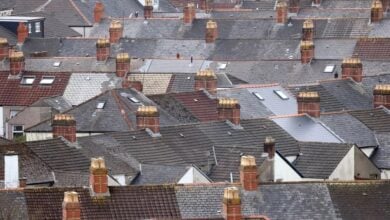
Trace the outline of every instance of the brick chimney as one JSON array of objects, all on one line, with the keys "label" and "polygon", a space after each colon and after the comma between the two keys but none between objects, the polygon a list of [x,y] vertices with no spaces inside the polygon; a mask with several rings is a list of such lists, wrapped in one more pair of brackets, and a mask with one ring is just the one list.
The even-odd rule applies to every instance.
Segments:
[{"label": "brick chimney", "polygon": [[313,20],[309,19],[305,21],[304,20],[302,31],[302,40],[305,41],[313,41],[314,35],[314,25]]},{"label": "brick chimney", "polygon": [[225,220],[240,220],[242,219],[241,212],[241,202],[239,189],[236,187],[228,187],[224,189],[223,202],[223,212],[222,214]]},{"label": "brick chimney", "polygon": [[144,91],[143,90],[143,83],[141,81],[137,80],[133,77],[131,76],[127,76],[122,82],[122,88],[132,88],[140,92]]},{"label": "brick chimney", "polygon": [[218,30],[217,23],[215,21],[209,20],[206,25],[206,43],[214,43],[218,36]]},{"label": "brick chimney", "polygon": [[218,113],[218,120],[224,121],[222,120],[228,120],[232,123],[236,125],[239,125],[240,123],[240,105],[236,99],[226,98],[221,98],[219,99],[218,100],[218,107],[217,105]]},{"label": "brick chimney", "polygon": [[116,76],[119,77],[123,77],[127,75],[130,71],[130,57],[128,53],[118,53],[116,57]]},{"label": "brick chimney", "polygon": [[110,52],[110,44],[109,40],[105,38],[100,38],[102,39],[98,39],[96,43],[96,55],[97,61],[105,61],[109,58]]},{"label": "brick chimney", "polygon": [[0,38],[0,61],[5,59],[9,57],[9,46],[7,38]]},{"label": "brick chimney", "polygon": [[107,196],[109,195],[108,182],[108,169],[106,168],[104,159],[101,157],[97,157],[99,158],[91,158],[90,171],[90,180],[89,178],[90,190],[92,196]]},{"label": "brick chimney", "polygon": [[115,20],[110,23],[109,31],[110,39],[110,43],[118,43],[120,39],[123,35],[123,27],[119,20]]},{"label": "brick chimney", "polygon": [[310,63],[313,58],[314,60],[314,49],[315,49],[313,41],[303,41],[305,40],[301,41],[300,45],[301,59],[301,63],[304,64]]},{"label": "brick chimney", "polygon": [[390,1],[388,0],[381,0],[383,9],[384,13],[385,12],[388,10]]},{"label": "brick chimney", "polygon": [[320,5],[321,4],[321,0],[313,0],[312,3],[314,5]]},{"label": "brick chimney", "polygon": [[63,215],[62,220],[80,220],[81,218],[81,211],[80,204],[78,196],[78,193],[74,191],[66,191],[68,192],[64,192],[64,199],[62,205],[62,211]]},{"label": "brick chimney", "polygon": [[24,24],[25,23],[20,22],[17,28],[17,41],[19,44],[23,44],[26,38],[28,37],[29,33],[28,27]]},{"label": "brick chimney", "polygon": [[9,54],[10,72],[10,73],[12,76],[16,76],[23,73],[25,69],[25,58],[23,52],[13,51]]},{"label": "brick chimney", "polygon": [[300,4],[299,0],[289,0],[289,12],[292,13],[298,13],[298,12],[300,8]]},{"label": "brick chimney", "polygon": [[255,158],[254,156],[243,156],[241,157],[240,170],[240,181],[243,188],[247,191],[256,191],[258,186],[258,179],[257,168]]},{"label": "brick chimney", "polygon": [[160,126],[159,113],[156,106],[139,106],[136,114],[137,120],[136,118],[137,124],[137,129],[145,129],[147,128],[151,130],[155,134],[160,132]]},{"label": "brick chimney", "polygon": [[283,1],[279,1],[276,6],[276,22],[280,24],[285,24],[287,21],[287,16],[288,10],[287,3]]},{"label": "brick chimney", "polygon": [[377,22],[379,22],[383,19],[384,13],[382,2],[379,0],[374,0],[371,6],[371,21],[372,23]]},{"label": "brick chimney", "polygon": [[144,13],[144,15],[145,19],[152,18],[153,16],[153,1],[151,0],[145,0]]},{"label": "brick chimney", "polygon": [[207,69],[198,71],[195,77],[195,90],[197,91],[203,89],[204,89],[210,93],[211,94],[216,94],[217,86],[217,78],[214,72],[210,69]]},{"label": "brick chimney", "polygon": [[19,155],[15,152],[13,151],[9,151],[5,153],[4,158],[4,187],[7,189],[14,188],[18,188],[19,186]]},{"label": "brick chimney", "polygon": [[71,142],[76,142],[76,122],[73,116],[68,114],[56,114],[54,117],[52,124],[53,133],[53,137],[56,138],[61,136],[65,138],[67,140]]},{"label": "brick chimney", "polygon": [[200,0],[199,6],[201,10],[208,10],[209,4],[208,5],[208,0]]},{"label": "brick chimney", "polygon": [[383,106],[389,109],[390,109],[390,84],[385,84],[383,85],[376,85],[373,92],[374,98],[374,108],[376,108],[380,106]]},{"label": "brick chimney", "polygon": [[343,79],[347,78],[351,78],[356,82],[361,82],[362,80],[363,70],[363,66],[360,59],[358,58],[344,58],[341,65],[342,69],[342,77]]},{"label": "brick chimney", "polygon": [[94,12],[94,22],[96,23],[100,23],[102,19],[104,16],[104,6],[102,2],[97,2],[95,3]]},{"label": "brick chimney", "polygon": [[270,159],[273,159],[275,155],[275,141],[273,137],[269,136],[268,135],[265,139],[263,147],[264,148],[264,152],[268,154],[268,158]]},{"label": "brick chimney", "polygon": [[320,115],[320,98],[318,92],[299,92],[298,97],[297,95],[298,110],[298,114],[301,114],[306,113],[311,116],[314,117],[319,117]]},{"label": "brick chimney", "polygon": [[188,3],[183,9],[183,20],[184,24],[189,25],[191,25],[193,21],[194,20],[196,15],[195,11],[195,7],[194,3]]}]

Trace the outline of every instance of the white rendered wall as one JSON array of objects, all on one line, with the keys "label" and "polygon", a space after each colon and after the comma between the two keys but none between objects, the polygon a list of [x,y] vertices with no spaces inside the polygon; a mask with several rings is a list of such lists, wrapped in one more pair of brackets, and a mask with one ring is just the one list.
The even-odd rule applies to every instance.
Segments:
[{"label": "white rendered wall", "polygon": [[340,162],[337,166],[336,168],[329,177],[329,180],[354,180],[354,167],[355,169],[354,162],[355,164],[354,155],[354,147],[352,147],[346,155]]},{"label": "white rendered wall", "polygon": [[5,155],[4,158],[4,180],[5,188],[18,188],[19,186],[19,164],[18,155]]},{"label": "white rendered wall", "polygon": [[275,164],[274,169],[274,181],[301,181],[302,179],[298,173],[277,154],[275,154],[274,161]]}]

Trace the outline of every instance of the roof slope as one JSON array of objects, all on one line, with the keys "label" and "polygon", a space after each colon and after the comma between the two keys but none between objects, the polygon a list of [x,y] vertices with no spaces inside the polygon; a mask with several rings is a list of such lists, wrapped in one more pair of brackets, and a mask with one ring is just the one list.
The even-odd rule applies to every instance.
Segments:
[{"label": "roof slope", "polygon": [[390,115],[387,109],[385,108],[376,108],[378,109],[367,110],[353,111],[348,114],[350,114],[354,117],[356,118],[372,130],[376,132],[390,132]]}]

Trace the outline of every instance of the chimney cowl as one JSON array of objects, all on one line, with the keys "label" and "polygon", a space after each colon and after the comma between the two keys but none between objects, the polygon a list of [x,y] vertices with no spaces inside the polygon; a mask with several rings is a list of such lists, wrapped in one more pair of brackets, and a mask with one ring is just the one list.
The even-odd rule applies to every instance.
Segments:
[{"label": "chimney cowl", "polygon": [[9,44],[7,38],[4,38],[0,37],[0,47],[1,47],[7,46],[8,48]]},{"label": "chimney cowl", "polygon": [[256,167],[256,164],[255,157],[253,156],[248,155],[248,156],[245,155],[241,157],[241,160],[240,165],[242,169],[251,168]]}]

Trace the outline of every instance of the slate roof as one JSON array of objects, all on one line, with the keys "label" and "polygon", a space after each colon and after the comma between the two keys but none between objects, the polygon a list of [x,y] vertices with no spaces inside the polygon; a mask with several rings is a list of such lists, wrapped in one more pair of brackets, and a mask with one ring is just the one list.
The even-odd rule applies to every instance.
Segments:
[{"label": "slate roof", "polygon": [[378,37],[376,38],[382,37],[389,38],[390,36],[390,20],[388,19],[384,19],[379,23],[373,24],[373,27],[369,34],[369,37]]},{"label": "slate roof", "polygon": [[50,107],[61,113],[68,110],[72,107],[70,103],[61,96],[53,96],[55,97],[43,98],[42,98],[36,102],[29,106],[32,107]]},{"label": "slate roof", "polygon": [[187,166],[180,166],[176,165],[172,166],[164,165],[157,165],[143,164],[140,166],[141,170],[139,174],[136,178],[136,179],[132,181],[131,185],[139,185],[162,184],[167,184],[178,183],[178,182],[185,174],[191,167]]},{"label": "slate roof", "polygon": [[[35,76],[35,79],[32,85],[24,85],[20,84],[21,79],[8,79],[9,72],[2,71],[0,74],[0,105],[5,106],[28,106],[30,105],[39,99],[45,97],[49,97],[57,95],[62,95],[68,83],[69,79],[69,74],[65,73],[60,73],[52,74],[54,73],[31,72],[24,72],[22,76]],[[40,85],[39,83],[43,76],[55,76],[55,79],[52,85]]]},{"label": "slate roof", "polygon": [[314,60],[315,59],[342,59],[346,57],[351,57],[357,51],[354,51],[355,45],[356,45],[358,40],[354,39],[317,39],[319,40],[314,40],[315,48]]},{"label": "slate roof", "polygon": [[376,133],[375,137],[377,138],[379,145],[379,146],[374,153],[374,154],[371,158],[371,159],[375,164],[378,168],[383,169],[390,169],[390,162],[389,158],[390,152],[390,134],[386,132],[387,133]]},{"label": "slate roof", "polygon": [[7,139],[3,137],[0,137],[0,145],[3,145],[12,143],[12,141]]},{"label": "slate roof", "polygon": [[367,126],[367,127],[376,132],[389,132],[390,127],[390,119],[389,114],[387,109],[383,108],[379,108],[370,110],[353,111],[349,113],[360,121]]},{"label": "slate roof", "polygon": [[390,38],[361,38],[356,44],[356,46],[353,53],[354,54],[363,60],[389,60],[390,58]]},{"label": "slate roof", "polygon": [[17,38],[16,34],[15,34],[4,27],[0,25],[0,36],[7,39],[7,40],[10,45],[16,45],[17,43]]},{"label": "slate roof", "polygon": [[19,190],[12,190],[6,191],[2,190],[0,193],[0,205],[1,209],[0,214],[1,218],[6,219],[28,219],[28,215],[26,203],[23,191]]}]

